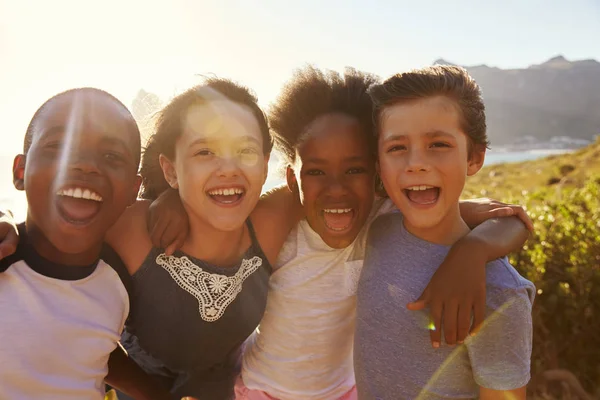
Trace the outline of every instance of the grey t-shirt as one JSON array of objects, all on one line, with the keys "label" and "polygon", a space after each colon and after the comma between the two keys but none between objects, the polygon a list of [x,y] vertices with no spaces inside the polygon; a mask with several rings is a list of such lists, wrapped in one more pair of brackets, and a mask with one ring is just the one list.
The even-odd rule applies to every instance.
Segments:
[{"label": "grey t-shirt", "polygon": [[530,361],[532,341],[531,309],[535,293],[534,285],[519,275],[505,258],[488,263],[486,272],[487,284],[487,306],[485,323],[477,336],[467,339],[463,345],[451,347],[444,344],[438,349],[432,349],[428,327],[428,311],[408,311],[406,304],[418,298],[449,251],[450,247],[430,243],[413,236],[404,227],[401,213],[382,215],[372,225],[369,233],[366,255],[357,293],[357,317],[354,350],[354,363],[359,399],[453,399],[478,398],[479,386],[497,390],[510,390],[526,385],[530,377]]}]

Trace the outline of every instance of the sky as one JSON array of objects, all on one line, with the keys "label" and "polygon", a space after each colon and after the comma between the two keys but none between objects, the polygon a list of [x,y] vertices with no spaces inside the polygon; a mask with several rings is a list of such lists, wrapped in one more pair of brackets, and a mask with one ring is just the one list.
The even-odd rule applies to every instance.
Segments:
[{"label": "sky", "polygon": [[0,189],[10,172],[13,155],[21,150],[23,136],[32,114],[46,99],[59,92],[73,87],[94,86],[109,91],[129,106],[140,88],[156,93],[166,99],[199,81],[198,74],[231,78],[253,88],[262,106],[268,106],[274,99],[282,83],[290,77],[294,69],[310,63],[322,68],[341,70],[347,65],[384,76],[400,71],[427,65],[440,58],[462,65],[486,64],[503,68],[523,68],[561,54],[571,60],[593,58],[600,60],[600,0],[455,1],[351,0],[304,0],[297,2],[277,0],[174,0],[155,2],[144,0],[105,0],[101,2],[82,0],[0,0],[0,120],[2,124],[0,154]]}]

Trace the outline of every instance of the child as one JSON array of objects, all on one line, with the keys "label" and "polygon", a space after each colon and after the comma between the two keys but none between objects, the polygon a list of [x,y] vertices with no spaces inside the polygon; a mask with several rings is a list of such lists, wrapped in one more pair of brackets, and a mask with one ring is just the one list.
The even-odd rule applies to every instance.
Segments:
[{"label": "child", "polygon": [[[20,242],[15,253],[0,261],[0,360],[0,399],[103,399],[105,378],[108,371],[109,355],[127,367],[132,367],[117,344],[129,312],[129,302],[127,273],[109,252],[101,252],[105,234],[126,208],[135,201],[140,182],[137,173],[140,157],[140,135],[134,119],[122,103],[107,93],[97,89],[86,88],[71,90],[58,94],[43,104],[34,115],[25,135],[24,154],[16,156],[13,169],[14,186],[27,192],[28,208],[26,222],[18,226]],[[164,393],[150,384],[144,397],[140,387],[129,385],[129,392],[139,398],[164,398]],[[140,371],[128,370],[139,377]]]},{"label": "child", "polygon": [[[367,227],[376,215],[390,210],[391,202],[374,198],[376,143],[373,134],[372,104],[366,90],[377,81],[374,76],[349,69],[343,76],[333,72],[326,73],[308,66],[297,73],[285,87],[269,115],[278,148],[285,157],[287,183],[292,192],[301,200],[306,217],[289,235],[274,267],[274,272],[269,282],[269,295],[264,316],[257,331],[246,346],[241,377],[236,384],[237,399],[356,399],[352,358],[356,285],[363,261]],[[465,258],[476,250],[469,244],[463,248],[458,247],[459,263],[451,260],[446,268],[458,277],[452,280],[445,280],[433,288],[433,293],[441,292],[439,285],[455,288],[461,292],[460,300],[467,299],[474,289],[473,285],[463,285],[463,274],[483,267],[485,260],[461,270]],[[494,237],[506,228],[503,221],[494,231]]]},{"label": "child", "polygon": [[[182,249],[174,254],[166,254],[161,247],[153,247],[146,227],[148,202],[140,200],[128,208],[107,233],[106,240],[124,261],[126,270],[133,278],[131,313],[122,342],[132,358],[176,398],[191,396],[216,400],[232,398],[235,379],[239,373],[239,358],[243,342],[255,329],[262,317],[266,300],[267,281],[277,254],[291,228],[299,219],[300,206],[288,190],[279,190],[258,201],[266,176],[272,141],[265,117],[254,96],[244,87],[224,79],[208,79],[205,84],[193,88],[176,97],[160,112],[156,131],[150,138],[142,169],[147,189],[160,186],[165,180],[180,193],[184,203],[184,213],[189,220],[191,234],[185,238]],[[110,369],[109,383],[129,389],[141,379],[139,371],[128,367],[126,357],[115,357]],[[8,241],[14,239],[8,217],[0,223]],[[109,152],[105,157],[120,166],[128,160]],[[66,195],[91,197],[91,193],[73,191]],[[89,210],[70,211],[77,216],[95,209],[85,203]],[[3,255],[11,252],[3,239]],[[111,125],[101,125],[97,129],[115,130]],[[161,390],[156,390],[154,398],[161,398]],[[105,220],[107,230],[114,218]],[[102,204],[111,205],[103,195]],[[139,161],[139,136],[136,153]],[[145,168],[159,163],[160,168]],[[96,193],[90,201],[98,201]]]},{"label": "child", "polygon": [[[463,68],[437,66],[393,76],[370,90],[374,102],[378,137],[379,169],[386,191],[401,212],[379,217],[372,225],[369,233],[365,263],[358,287],[357,316],[354,361],[358,392],[361,399],[436,399],[440,398],[525,399],[525,386],[529,379],[532,332],[531,309],[535,291],[533,284],[520,276],[504,258],[489,262],[486,268],[487,318],[478,334],[456,348],[434,349],[427,345],[429,325],[440,317],[434,314],[429,322],[425,314],[407,311],[403,306],[421,292],[448,253],[450,247],[469,234],[469,228],[459,213],[459,199],[467,176],[475,174],[482,167],[487,142],[484,107],[478,86]],[[457,304],[459,316],[470,311]]]}]

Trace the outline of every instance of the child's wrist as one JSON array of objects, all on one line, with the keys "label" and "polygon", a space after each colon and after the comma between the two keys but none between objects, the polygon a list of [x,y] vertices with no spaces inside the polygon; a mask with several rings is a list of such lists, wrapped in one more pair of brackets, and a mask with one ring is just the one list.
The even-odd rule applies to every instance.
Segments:
[{"label": "child's wrist", "polygon": [[[488,246],[489,244],[478,236],[472,234],[468,234],[455,243],[453,247],[454,251],[462,253],[465,257],[472,261],[480,261],[485,264],[490,261],[489,256],[490,252]],[[475,265],[478,263],[474,263]]]}]

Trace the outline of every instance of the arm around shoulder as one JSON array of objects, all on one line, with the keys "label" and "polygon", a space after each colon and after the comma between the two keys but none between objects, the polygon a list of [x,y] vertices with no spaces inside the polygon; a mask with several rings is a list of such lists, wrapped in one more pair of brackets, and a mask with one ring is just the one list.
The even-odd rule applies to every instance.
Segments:
[{"label": "arm around shoulder", "polygon": [[270,191],[262,196],[251,215],[251,219],[261,246],[271,264],[275,263],[278,254],[288,235],[293,228],[301,219],[304,215],[302,206],[298,197],[298,195],[289,190],[287,186],[281,186]]}]

